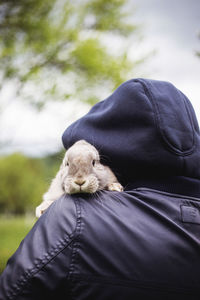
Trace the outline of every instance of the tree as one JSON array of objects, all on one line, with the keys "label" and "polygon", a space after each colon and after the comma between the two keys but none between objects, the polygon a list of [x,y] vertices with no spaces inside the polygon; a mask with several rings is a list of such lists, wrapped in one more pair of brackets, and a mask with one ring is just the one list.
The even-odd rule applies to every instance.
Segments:
[{"label": "tree", "polygon": [[45,176],[44,177],[45,172],[44,168],[42,164],[39,160],[35,159],[28,158],[19,153],[0,158],[0,172],[1,176],[0,185],[0,209],[1,213],[5,212],[18,214],[22,214],[29,210],[34,212],[35,208],[42,200],[42,195],[47,187],[44,180]]},{"label": "tree", "polygon": [[141,60],[132,62],[127,56],[126,47],[121,47],[117,54],[113,45],[107,45],[107,41],[114,40],[126,45],[126,38],[137,31],[137,26],[127,21],[126,0],[20,0],[16,1],[8,0],[2,0],[0,6],[0,75],[3,83],[12,80],[20,93],[31,102],[41,106],[49,99],[57,99],[61,100],[75,97],[92,104],[97,101],[99,86],[112,90],[128,77],[128,75]]}]

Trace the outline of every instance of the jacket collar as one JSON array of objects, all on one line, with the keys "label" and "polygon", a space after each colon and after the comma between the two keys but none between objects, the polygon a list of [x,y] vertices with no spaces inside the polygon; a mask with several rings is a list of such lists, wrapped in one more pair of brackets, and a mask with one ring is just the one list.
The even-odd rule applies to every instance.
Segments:
[{"label": "jacket collar", "polygon": [[152,189],[166,192],[176,194],[193,197],[198,198],[199,198],[200,201],[200,180],[198,179],[181,176],[173,176],[175,177],[149,178],[144,178],[138,179],[128,184],[125,188],[126,191],[138,188],[148,188]]}]

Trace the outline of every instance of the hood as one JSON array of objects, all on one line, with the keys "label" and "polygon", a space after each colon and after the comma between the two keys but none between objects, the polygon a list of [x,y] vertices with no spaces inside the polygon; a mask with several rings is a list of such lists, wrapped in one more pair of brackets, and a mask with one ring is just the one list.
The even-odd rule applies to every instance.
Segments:
[{"label": "hood", "polygon": [[143,79],[132,79],[119,86],[109,97],[93,106],[89,112],[66,129],[62,138],[64,146],[67,150],[77,140],[84,139],[95,146],[100,152],[102,163],[110,166],[120,180],[124,185],[133,181],[139,178],[143,178],[179,176],[200,179],[200,135],[197,120],[192,105],[186,96],[169,82]]}]

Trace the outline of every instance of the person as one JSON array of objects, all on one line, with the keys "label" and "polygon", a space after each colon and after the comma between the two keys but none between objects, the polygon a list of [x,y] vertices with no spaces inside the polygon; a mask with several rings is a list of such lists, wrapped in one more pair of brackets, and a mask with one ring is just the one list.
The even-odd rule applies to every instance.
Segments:
[{"label": "person", "polygon": [[83,139],[94,145],[100,152],[102,163],[110,166],[124,187],[124,192],[101,191],[94,194],[83,194],[65,195],[55,201],[39,219],[20,245],[16,252],[9,260],[1,277],[0,300],[90,299],[94,300],[105,299],[149,299],[192,300],[199,299],[200,291],[200,137],[199,128],[193,108],[186,96],[168,82],[143,79],[131,79],[118,87],[111,96],[93,106],[89,112],[66,129],[62,138],[66,149],[78,140]]}]

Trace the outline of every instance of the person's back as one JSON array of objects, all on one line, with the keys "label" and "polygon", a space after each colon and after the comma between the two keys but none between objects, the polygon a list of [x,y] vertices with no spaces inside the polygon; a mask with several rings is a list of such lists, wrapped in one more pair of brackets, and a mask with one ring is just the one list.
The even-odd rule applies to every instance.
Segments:
[{"label": "person's back", "polygon": [[199,299],[200,289],[200,139],[198,125],[192,108],[186,97],[169,83],[139,79],[129,81],[120,86],[109,98],[93,107],[90,112],[67,129],[63,136],[63,142],[66,148],[82,138],[95,145],[103,156],[101,160],[111,167],[125,187],[124,192],[114,192],[102,191],[93,195],[87,194],[66,195],[56,201],[38,221],[9,262],[1,278],[0,300],[13,299],[27,300],[32,299],[116,299],[188,299],[192,300]]},{"label": "person's back", "polygon": [[91,196],[86,199],[76,197],[76,204],[80,214],[79,225],[76,229],[77,240],[72,250],[72,258],[68,276],[68,280],[73,299],[151,299],[199,299],[200,283],[200,254],[198,240],[200,235],[199,227],[188,223],[195,220],[195,209],[200,212],[200,204],[199,199],[177,195],[145,188],[137,189],[128,189],[124,194],[104,192],[97,197]]}]

